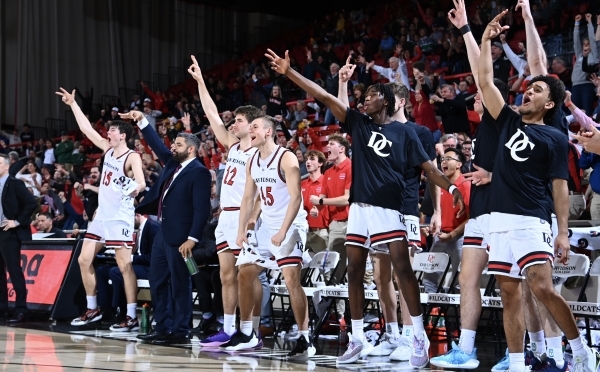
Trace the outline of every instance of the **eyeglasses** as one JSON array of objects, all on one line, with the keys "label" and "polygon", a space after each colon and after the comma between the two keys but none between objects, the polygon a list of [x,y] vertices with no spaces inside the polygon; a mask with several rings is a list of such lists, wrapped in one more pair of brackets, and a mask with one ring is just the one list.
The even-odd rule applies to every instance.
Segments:
[{"label": "eyeglasses", "polygon": [[450,157],[443,157],[442,156],[441,161],[445,161],[447,162],[453,160],[458,162],[460,160]]}]

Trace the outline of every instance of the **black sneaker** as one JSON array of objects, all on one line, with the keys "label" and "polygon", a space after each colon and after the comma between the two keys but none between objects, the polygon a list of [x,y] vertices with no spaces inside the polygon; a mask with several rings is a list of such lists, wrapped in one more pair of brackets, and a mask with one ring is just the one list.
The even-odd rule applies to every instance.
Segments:
[{"label": "black sneaker", "polygon": [[316,354],[316,350],[312,343],[306,340],[306,339],[302,334],[298,339],[295,346],[287,355],[287,359],[292,359],[311,358]]},{"label": "black sneaker", "polygon": [[242,331],[238,331],[232,336],[230,341],[220,346],[220,348],[229,351],[236,351],[249,349],[251,350],[258,345],[258,339],[253,329],[251,335],[247,336]]}]

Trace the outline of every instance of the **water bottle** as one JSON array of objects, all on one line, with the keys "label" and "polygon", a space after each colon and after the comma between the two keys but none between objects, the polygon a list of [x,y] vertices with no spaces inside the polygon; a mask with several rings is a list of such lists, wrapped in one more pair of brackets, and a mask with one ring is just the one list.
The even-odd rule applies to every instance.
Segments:
[{"label": "water bottle", "polygon": [[190,257],[183,258],[185,262],[187,267],[190,274],[190,275],[194,275],[198,273],[199,271],[199,269],[194,259],[190,255]]},{"label": "water bottle", "polygon": [[142,315],[140,331],[142,334],[146,334],[150,332],[150,315],[149,317],[150,308],[149,306],[146,302],[142,307]]}]

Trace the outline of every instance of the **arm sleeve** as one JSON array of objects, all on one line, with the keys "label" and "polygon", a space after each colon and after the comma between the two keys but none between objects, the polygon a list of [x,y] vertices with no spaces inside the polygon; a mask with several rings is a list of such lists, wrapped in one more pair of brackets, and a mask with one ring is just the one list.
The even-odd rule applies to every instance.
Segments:
[{"label": "arm sleeve", "polygon": [[210,200],[211,192],[211,182],[212,178],[209,171],[205,168],[201,168],[201,170],[195,178],[193,182],[193,187],[192,206],[194,210],[194,215],[191,228],[187,236],[193,238],[198,241],[202,241],[204,229],[209,217],[211,210]]},{"label": "arm sleeve", "polygon": [[158,136],[157,132],[148,125],[148,121],[144,118],[140,127],[147,144],[151,147],[154,152],[158,157],[163,164],[166,164],[172,157],[172,153]]},{"label": "arm sleeve", "polygon": [[588,57],[590,57],[589,63],[594,63],[598,62],[598,52],[596,43],[594,42],[595,36],[593,24],[590,22],[587,27],[588,31],[588,38],[590,42],[591,52]]},{"label": "arm sleeve", "polygon": [[423,148],[420,141],[415,132],[412,128],[407,127],[406,129],[407,141],[406,145],[408,150],[408,159],[407,159],[409,167],[415,167],[429,161],[430,159],[428,155]]},{"label": "arm sleeve", "polygon": [[580,30],[579,26],[575,26],[573,35],[574,51],[577,59],[578,58],[582,55],[582,46],[580,40]]}]

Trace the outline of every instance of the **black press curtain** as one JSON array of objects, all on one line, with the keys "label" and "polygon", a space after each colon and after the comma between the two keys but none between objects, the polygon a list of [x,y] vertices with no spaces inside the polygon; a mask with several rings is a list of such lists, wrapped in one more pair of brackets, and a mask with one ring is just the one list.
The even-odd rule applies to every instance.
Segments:
[{"label": "black press curtain", "polygon": [[125,87],[129,91],[138,90],[140,80],[151,82],[162,73],[161,85],[165,86],[179,82],[185,75],[191,53],[196,55],[202,67],[207,70],[215,64],[230,59],[235,50],[239,54],[259,43],[265,42],[298,25],[295,21],[254,13],[236,12],[223,8],[191,2],[171,0],[1,0],[0,5],[0,119],[2,124],[20,128],[26,122],[35,127],[44,127],[46,118],[65,119],[67,107],[53,94],[60,85],[69,90],[76,86],[82,91],[94,88],[94,102],[99,102],[102,95],[118,96]]}]

